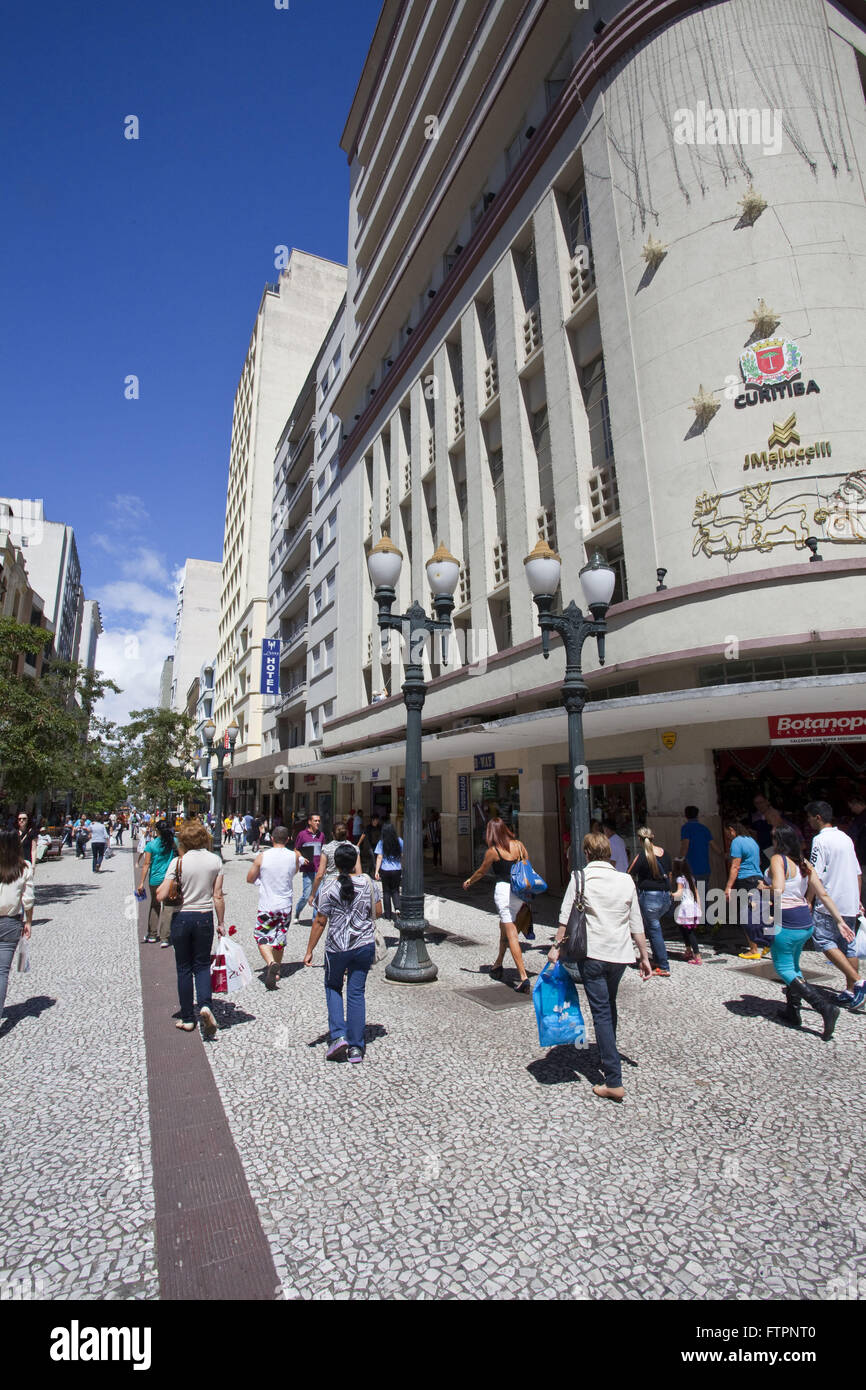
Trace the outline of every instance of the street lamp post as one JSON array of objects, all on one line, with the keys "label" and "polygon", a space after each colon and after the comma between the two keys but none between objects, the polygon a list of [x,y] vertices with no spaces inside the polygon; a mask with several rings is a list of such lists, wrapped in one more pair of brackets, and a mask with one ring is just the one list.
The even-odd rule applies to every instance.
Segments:
[{"label": "street lamp post", "polygon": [[[206,742],[208,763],[214,754],[217,759],[217,767],[212,776],[214,801],[214,824],[213,847],[215,852],[221,855],[221,850],[223,831],[223,791],[225,774],[223,766],[226,754],[225,741],[222,740],[214,747],[216,727],[212,719],[207,719],[202,730]],[[227,730],[229,747],[230,763],[233,762],[233,751],[238,735],[238,726],[233,719]]]},{"label": "street lamp post", "polygon": [[540,538],[534,549],[524,561],[527,580],[539,613],[544,659],[549,658],[549,634],[554,631],[562,638],[566,653],[566,672],[562,692],[562,702],[567,712],[569,771],[572,788],[570,825],[572,870],[583,865],[583,840],[590,827],[590,801],[588,772],[585,761],[582,716],[588,693],[581,666],[582,648],[588,637],[596,637],[600,664],[604,666],[604,640],[607,629],[606,615],[613,593],[616,576],[597,551],[580,572],[581,585],[591,617],[584,614],[572,600],[563,612],[556,614],[552,611],[553,597],[559,584],[561,565],[560,557]]},{"label": "street lamp post", "polygon": [[402,567],[402,553],[385,534],[368,554],[368,568],[378,610],[378,624],[381,631],[396,630],[407,633],[409,642],[405,681],[402,687],[406,711],[405,793],[403,871],[399,920],[400,940],[396,953],[384,972],[387,979],[398,982],[421,983],[434,981],[439,971],[430,959],[425,945],[421,776],[422,748],[422,709],[427,695],[422,663],[427,634],[443,633],[443,660],[447,659],[445,645],[454,606],[453,596],[459,577],[459,563],[441,544],[425,567],[433,598],[434,618],[428,617],[419,603],[414,602],[404,616],[390,612],[396,599],[396,587]]}]

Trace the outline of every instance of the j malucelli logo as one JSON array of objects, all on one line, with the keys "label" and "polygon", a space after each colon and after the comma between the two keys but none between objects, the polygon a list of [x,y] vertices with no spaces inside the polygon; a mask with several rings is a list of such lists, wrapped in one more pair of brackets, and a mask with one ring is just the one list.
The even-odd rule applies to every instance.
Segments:
[{"label": "j malucelli logo", "polygon": [[764,155],[778,155],[782,148],[782,113],[780,109],[727,109],[708,107],[704,101],[698,101],[694,110],[682,107],[674,112],[674,141],[681,145],[749,145],[760,146]]},{"label": "j malucelli logo", "polygon": [[151,1365],[151,1348],[152,1330],[148,1327],[106,1327],[80,1326],[79,1321],[74,1319],[68,1327],[57,1326],[51,1331],[50,1359],[58,1362],[83,1361],[106,1362],[131,1362],[134,1370],[149,1370]]}]

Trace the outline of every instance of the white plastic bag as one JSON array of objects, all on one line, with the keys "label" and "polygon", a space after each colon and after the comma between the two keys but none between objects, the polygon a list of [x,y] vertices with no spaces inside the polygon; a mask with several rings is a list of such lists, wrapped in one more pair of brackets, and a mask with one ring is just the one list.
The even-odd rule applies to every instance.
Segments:
[{"label": "white plastic bag", "polygon": [[855,938],[855,954],[857,958],[866,958],[866,918],[862,914],[858,919],[858,927]]},{"label": "white plastic bag", "polygon": [[219,939],[224,952],[227,976],[227,992],[229,996],[238,993],[248,984],[252,982],[252,971],[242,948],[234,939],[227,935]]},{"label": "white plastic bag", "polygon": [[30,938],[26,937],[22,934],[18,945],[16,966],[18,972],[23,973],[29,972],[30,968]]}]

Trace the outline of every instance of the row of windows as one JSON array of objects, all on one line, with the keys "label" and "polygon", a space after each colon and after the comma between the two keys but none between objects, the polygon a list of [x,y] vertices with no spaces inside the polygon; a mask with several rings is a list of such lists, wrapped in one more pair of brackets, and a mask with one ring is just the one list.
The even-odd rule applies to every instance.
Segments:
[{"label": "row of windows", "polygon": [[699,686],[713,686],[731,683],[807,678],[816,676],[866,672],[866,649],[772,656],[745,660],[731,660],[698,668]]}]

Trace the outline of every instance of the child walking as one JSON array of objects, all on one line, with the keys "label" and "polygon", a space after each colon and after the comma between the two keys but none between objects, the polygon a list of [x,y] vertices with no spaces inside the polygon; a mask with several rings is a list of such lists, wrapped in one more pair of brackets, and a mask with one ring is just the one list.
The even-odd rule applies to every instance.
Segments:
[{"label": "child walking", "polygon": [[676,889],[671,896],[676,905],[674,917],[686,946],[686,962],[695,965],[702,965],[702,960],[699,950],[696,933],[696,926],[701,922],[701,909],[697,884],[693,873],[686,859],[678,858],[673,861],[672,875],[676,883]]}]

